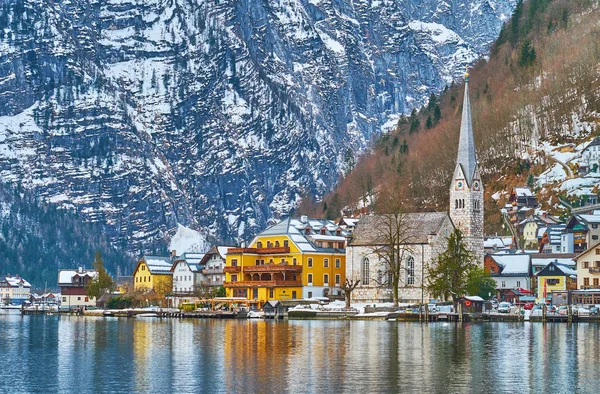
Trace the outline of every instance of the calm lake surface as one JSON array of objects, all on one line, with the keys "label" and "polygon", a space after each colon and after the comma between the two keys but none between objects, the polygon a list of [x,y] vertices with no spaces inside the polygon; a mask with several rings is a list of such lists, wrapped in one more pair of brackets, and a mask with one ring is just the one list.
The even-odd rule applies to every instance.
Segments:
[{"label": "calm lake surface", "polygon": [[21,393],[220,393],[259,393],[422,392],[453,393],[600,392],[600,361],[599,324],[486,323],[469,324],[441,323],[428,324],[376,321],[304,321],[139,319],[62,316],[23,316],[13,313],[0,312],[0,392]]}]

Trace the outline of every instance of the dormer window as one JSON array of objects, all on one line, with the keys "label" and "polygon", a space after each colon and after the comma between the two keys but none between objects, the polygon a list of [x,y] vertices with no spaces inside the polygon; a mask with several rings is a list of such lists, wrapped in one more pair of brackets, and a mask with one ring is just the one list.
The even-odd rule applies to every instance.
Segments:
[{"label": "dormer window", "polygon": [[308,235],[309,235],[311,231],[310,227],[306,227],[305,230],[305,234]]},{"label": "dormer window", "polygon": [[321,228],[320,233],[321,235],[325,235],[326,234],[326,230],[325,228]]},{"label": "dormer window", "polygon": [[339,236],[341,236],[341,229],[338,228],[336,231],[336,235]]}]

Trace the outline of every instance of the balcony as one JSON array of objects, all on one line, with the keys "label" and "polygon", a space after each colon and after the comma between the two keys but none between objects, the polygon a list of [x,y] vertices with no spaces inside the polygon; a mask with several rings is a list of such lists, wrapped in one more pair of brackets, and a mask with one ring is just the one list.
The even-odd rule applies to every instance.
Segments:
[{"label": "balcony", "polygon": [[[205,275],[215,275],[222,274],[224,273],[224,269],[222,268],[218,269],[204,269],[200,272]],[[233,271],[228,271],[231,272]]]},{"label": "balcony", "polygon": [[591,274],[600,273],[600,267],[590,267],[589,269],[589,273]]},{"label": "balcony", "polygon": [[241,266],[225,266],[223,269],[224,272],[234,273],[239,272],[241,272]]},{"label": "balcony", "polygon": [[301,286],[302,284],[301,280],[273,280],[269,281],[245,281],[225,282],[223,283],[225,287],[230,288],[237,288],[260,287],[280,287]]},{"label": "balcony", "polygon": [[274,264],[268,264],[264,265],[244,266],[244,272],[285,272],[302,273],[302,266],[298,265]]},{"label": "balcony", "polygon": [[249,253],[250,254],[290,254],[290,247],[266,247],[264,248],[229,248],[227,253],[228,255],[237,254]]}]

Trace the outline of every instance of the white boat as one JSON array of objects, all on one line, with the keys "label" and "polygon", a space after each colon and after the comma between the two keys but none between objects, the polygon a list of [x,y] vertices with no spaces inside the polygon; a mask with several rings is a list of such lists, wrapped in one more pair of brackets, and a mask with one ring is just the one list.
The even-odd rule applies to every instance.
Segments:
[{"label": "white boat", "polygon": [[143,313],[135,315],[136,317],[149,318],[155,317],[159,317],[158,314],[154,313]]}]

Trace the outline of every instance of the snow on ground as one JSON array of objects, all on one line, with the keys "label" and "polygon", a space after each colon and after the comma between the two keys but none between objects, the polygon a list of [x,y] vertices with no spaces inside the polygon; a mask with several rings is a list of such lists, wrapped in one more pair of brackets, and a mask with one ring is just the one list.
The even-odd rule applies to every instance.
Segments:
[{"label": "snow on ground", "polygon": [[187,252],[205,252],[209,249],[210,245],[204,236],[198,232],[182,225],[178,223],[178,229],[176,234],[172,238],[169,246],[169,250],[175,250],[177,255],[180,255]]}]

